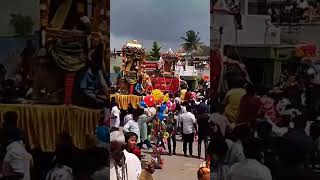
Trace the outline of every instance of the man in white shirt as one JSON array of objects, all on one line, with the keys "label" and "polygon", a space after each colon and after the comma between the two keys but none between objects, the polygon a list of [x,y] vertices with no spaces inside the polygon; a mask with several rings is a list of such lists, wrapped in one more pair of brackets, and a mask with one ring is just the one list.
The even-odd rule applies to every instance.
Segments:
[{"label": "man in white shirt", "polygon": [[46,180],[73,180],[73,172],[72,168],[69,167],[64,165],[58,165],[60,166],[56,166],[51,170],[50,170],[46,177]]},{"label": "man in white shirt", "polygon": [[112,107],[111,114],[111,122],[110,127],[111,125],[111,131],[115,131],[119,130],[120,124],[120,116],[121,112],[118,107],[117,105],[116,105]]},{"label": "man in white shirt", "polygon": [[130,105],[127,110],[126,115],[124,117],[123,125],[125,125],[128,121],[133,120],[134,109],[131,104]]},{"label": "man in white shirt", "polygon": [[128,122],[133,120],[133,114],[128,114],[126,115],[125,115],[123,124],[126,125]]},{"label": "man in white shirt", "polygon": [[[73,147],[68,144],[62,143],[64,142],[60,141],[64,139],[59,139],[55,151],[55,156],[54,158],[55,166],[47,173],[46,178],[45,180],[73,180],[74,178],[72,166],[72,159]],[[62,138],[62,136],[59,137]]]},{"label": "man in white shirt", "polygon": [[181,125],[183,129],[182,140],[183,138],[183,146],[184,156],[187,157],[187,145],[189,142],[189,154],[192,158],[193,149],[193,145],[195,133],[197,134],[196,118],[195,118],[194,114],[191,113],[191,106],[187,105],[186,107],[186,111],[188,112],[183,113],[180,117],[180,121],[182,125]]},{"label": "man in white shirt", "polygon": [[139,125],[137,121],[138,120],[131,119],[133,120],[130,120],[124,125],[123,130],[124,133],[133,132],[136,134],[137,134],[138,138],[137,137],[137,142],[140,142],[140,130]]},{"label": "man in white shirt", "polygon": [[246,159],[241,160],[231,166],[231,167],[228,174],[228,180],[272,180],[272,176],[270,170],[265,166],[255,159],[259,158],[259,151],[257,147],[257,144],[253,141],[249,141],[244,145],[244,149],[243,150],[246,157]]},{"label": "man in white shirt", "polygon": [[122,132],[117,131],[113,131],[110,135],[110,140],[111,144],[110,149],[111,153],[110,166],[110,180],[138,180],[140,176],[142,170],[141,167],[141,163],[137,156],[135,155],[130,153],[125,150],[125,138]]},{"label": "man in white shirt", "polygon": [[248,159],[243,161],[242,161],[235,164],[231,167],[228,175],[228,179],[231,180],[272,180],[272,177],[269,169],[265,166],[256,160],[254,159]]},{"label": "man in white shirt", "polygon": [[2,169],[4,177],[9,179],[24,180],[30,180],[30,167],[32,164],[32,154],[28,153],[22,140],[21,132],[17,129],[11,129],[10,132],[8,130],[7,134],[9,138],[9,143],[6,148],[7,152],[5,156],[3,161],[3,165]]}]

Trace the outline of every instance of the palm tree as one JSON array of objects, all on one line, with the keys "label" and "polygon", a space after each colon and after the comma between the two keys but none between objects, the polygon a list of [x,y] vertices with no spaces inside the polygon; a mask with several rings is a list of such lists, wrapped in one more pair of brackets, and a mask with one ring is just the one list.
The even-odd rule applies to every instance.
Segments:
[{"label": "palm tree", "polygon": [[197,53],[202,51],[201,45],[205,44],[200,41],[199,32],[197,33],[194,32],[196,31],[190,30],[186,32],[186,36],[184,37],[179,37],[185,41],[181,46],[189,55],[193,56],[194,53]]}]

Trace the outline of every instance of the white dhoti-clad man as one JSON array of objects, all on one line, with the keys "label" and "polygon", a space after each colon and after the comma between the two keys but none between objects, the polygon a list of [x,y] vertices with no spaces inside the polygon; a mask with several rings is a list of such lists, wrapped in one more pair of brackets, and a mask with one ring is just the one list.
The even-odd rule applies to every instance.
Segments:
[{"label": "white dhoti-clad man", "polygon": [[141,167],[141,163],[137,156],[126,151],[125,148],[125,138],[122,132],[116,131],[114,131],[110,133],[110,142],[111,144],[110,149],[111,153],[110,166],[110,180],[138,180],[140,176],[142,170]]}]

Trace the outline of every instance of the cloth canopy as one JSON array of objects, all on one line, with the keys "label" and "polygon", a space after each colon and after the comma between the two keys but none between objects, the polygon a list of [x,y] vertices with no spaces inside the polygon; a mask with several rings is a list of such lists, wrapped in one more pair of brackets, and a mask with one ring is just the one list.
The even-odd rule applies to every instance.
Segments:
[{"label": "cloth canopy", "polygon": [[101,116],[100,110],[96,110],[74,106],[58,105],[41,105],[19,104],[0,104],[0,122],[2,125],[4,114],[8,111],[15,111],[18,115],[18,126],[23,129],[26,139],[27,143],[29,144],[31,149],[39,148],[43,151],[47,152],[51,152],[55,150],[56,137],[61,133],[65,132],[69,133],[76,147],[83,149],[87,148],[87,144],[86,139],[88,135],[93,135],[99,120]]},{"label": "cloth canopy", "polygon": [[138,104],[143,100],[143,97],[142,96],[130,95],[113,94],[112,94],[110,95],[110,99],[115,98],[115,100],[118,104],[119,109],[127,110],[128,109],[128,105],[131,103],[133,107],[133,108],[137,109],[138,108]]}]

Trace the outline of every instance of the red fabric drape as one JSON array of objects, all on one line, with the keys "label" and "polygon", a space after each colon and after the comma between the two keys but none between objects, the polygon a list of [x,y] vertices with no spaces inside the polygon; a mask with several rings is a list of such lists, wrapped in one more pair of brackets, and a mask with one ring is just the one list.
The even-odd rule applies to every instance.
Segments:
[{"label": "red fabric drape", "polygon": [[75,73],[67,73],[65,79],[65,95],[64,102],[67,106],[68,105],[72,104],[72,101],[73,89],[75,77]]},{"label": "red fabric drape", "polygon": [[218,93],[219,88],[221,73],[222,65],[221,60],[222,62],[222,56],[221,58],[220,50],[218,49],[214,49],[210,51],[210,66],[211,64],[210,71],[210,83],[211,83],[210,87],[213,98],[214,96],[215,98]]}]

